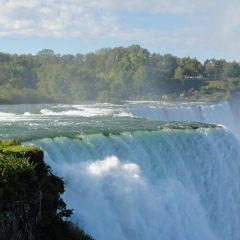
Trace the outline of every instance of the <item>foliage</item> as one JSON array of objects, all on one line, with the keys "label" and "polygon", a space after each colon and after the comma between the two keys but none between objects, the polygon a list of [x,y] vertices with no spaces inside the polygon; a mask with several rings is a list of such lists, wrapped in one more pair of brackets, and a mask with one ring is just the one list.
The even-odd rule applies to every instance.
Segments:
[{"label": "foliage", "polygon": [[2,197],[7,197],[8,199],[15,198],[20,198],[23,194],[28,183],[35,178],[35,169],[36,163],[30,161],[30,157],[28,157],[26,153],[38,151],[40,149],[34,146],[29,146],[23,147],[18,140],[14,139],[10,141],[0,141],[0,190],[1,188],[0,195]]},{"label": "foliage", "polygon": [[216,80],[208,81],[208,84],[202,87],[201,88],[200,92],[203,96],[207,98],[211,97],[213,99],[222,100],[226,100],[230,98],[232,96],[239,95],[240,93],[240,78],[229,78],[229,79],[218,81],[220,80]]},{"label": "foliage", "polygon": [[64,183],[63,179],[55,175],[48,166],[44,163],[42,151],[37,146],[21,146],[20,142],[16,140],[12,140],[10,141],[0,141],[0,199],[2,200],[1,204],[8,202],[19,200],[31,201],[31,196],[35,194],[36,190],[38,189],[42,192],[43,196],[41,203],[42,208],[41,211],[41,220],[35,227],[37,239],[52,240],[59,239],[57,240],[74,239],[85,239],[89,240],[93,238],[84,234],[84,232],[70,222],[69,217],[73,214],[73,209],[67,209],[65,204],[60,195],[64,192]]},{"label": "foliage", "polygon": [[116,97],[115,97],[109,92],[105,90],[101,92],[98,95],[97,101],[102,103],[106,102],[114,104],[118,104],[122,101]]},{"label": "foliage", "polygon": [[4,104],[8,104],[27,103],[49,103],[54,102],[54,99],[52,97],[43,95],[41,92],[35,89],[31,89],[27,88],[19,89],[13,88],[8,85],[7,85],[0,88],[0,103]]},{"label": "foliage", "polygon": [[[157,96],[160,100],[163,95],[167,95],[169,99],[179,100],[180,95],[187,94],[193,89],[198,92],[199,97],[206,98],[206,92],[211,99],[211,94],[218,95],[217,91],[222,88],[212,88],[211,81],[227,81],[240,78],[240,67],[239,63],[224,60],[208,59],[202,64],[195,58],[186,57],[182,58],[175,57],[170,54],[161,55],[157,53],[152,54],[146,49],[138,45],[132,45],[128,47],[103,48],[85,55],[79,54],[73,55],[69,54],[63,55],[55,54],[53,50],[49,49],[44,49],[36,55],[13,55],[0,53],[0,103],[4,104],[15,103],[34,103],[57,102],[68,102],[82,100],[92,100],[112,102],[116,102],[123,101],[127,99],[146,99],[150,96]],[[239,93],[237,83],[228,85],[226,93],[233,95]],[[229,95],[225,95],[220,91],[221,95],[225,98]],[[207,88],[206,84],[210,84]]]},{"label": "foliage", "polygon": [[22,194],[24,191],[24,183],[27,183],[34,175],[34,164],[30,163],[27,158],[20,158],[20,159],[12,155],[6,155],[0,154],[0,197],[5,197],[6,195],[9,199],[13,197],[16,198],[20,198]]}]

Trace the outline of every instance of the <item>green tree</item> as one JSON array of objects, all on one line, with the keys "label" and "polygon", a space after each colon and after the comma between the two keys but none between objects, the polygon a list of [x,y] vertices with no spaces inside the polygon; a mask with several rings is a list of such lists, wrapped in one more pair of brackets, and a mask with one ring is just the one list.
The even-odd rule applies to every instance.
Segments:
[{"label": "green tree", "polygon": [[224,65],[225,67],[226,61],[222,59],[221,60],[217,60],[213,58],[214,59],[206,60],[204,63],[204,75],[209,78],[220,79],[223,77]]},{"label": "green tree", "polygon": [[54,51],[50,49],[44,49],[40,51],[37,53],[37,55],[42,57],[46,59],[50,58],[51,57],[55,57],[56,55]]},{"label": "green tree", "polygon": [[37,84],[38,90],[44,95],[52,98],[59,101],[62,101],[70,98],[70,89],[69,91],[71,80],[71,76],[68,68],[63,64],[48,64],[41,66],[38,70],[37,74],[38,74],[39,81]]},{"label": "green tree", "polygon": [[151,71],[148,66],[140,66],[135,73],[133,78],[134,80],[134,88],[137,96],[143,96],[147,94],[152,92],[152,80],[153,82]]},{"label": "green tree", "polygon": [[139,66],[144,65],[145,65],[149,58],[150,54],[147,49],[142,48],[138,45],[131,45],[131,46],[125,49],[126,50],[124,56],[122,57],[122,61],[124,69],[127,70],[136,70]]},{"label": "green tree", "polygon": [[223,75],[226,77],[231,77],[229,78],[236,77],[240,77],[240,67],[238,63],[234,62],[230,63],[226,63],[223,68]]},{"label": "green tree", "polygon": [[70,88],[70,93],[72,97],[76,100],[96,100],[97,96],[97,90],[94,86],[94,85],[97,81],[97,78],[95,73],[89,69],[85,69],[87,68],[83,69],[80,69],[77,73],[77,74],[71,83]]},{"label": "green tree", "polygon": [[44,49],[40,51],[39,51],[36,56],[40,58],[39,61],[42,61],[42,64],[47,63],[45,62],[52,63],[58,63],[62,60],[61,59],[60,55],[56,54],[55,53],[52,49]]},{"label": "green tree", "polygon": [[191,78],[199,76],[201,73],[202,75],[203,69],[201,63],[196,59],[192,59],[189,57],[187,58],[180,59],[178,64],[182,69],[182,73],[185,79],[186,78]]},{"label": "green tree", "polygon": [[158,69],[160,73],[161,78],[164,79],[171,79],[173,78],[175,73],[175,69],[177,68],[177,59],[170,54],[167,54],[162,57],[161,61],[159,61],[158,65]]},{"label": "green tree", "polygon": [[180,79],[180,80],[184,79],[183,71],[182,67],[178,66],[175,70],[174,77],[176,79]]}]

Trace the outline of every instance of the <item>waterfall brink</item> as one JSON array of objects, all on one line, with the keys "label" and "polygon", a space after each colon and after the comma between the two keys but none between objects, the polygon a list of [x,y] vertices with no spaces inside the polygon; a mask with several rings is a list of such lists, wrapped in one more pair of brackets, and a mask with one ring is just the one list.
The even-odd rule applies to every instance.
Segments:
[{"label": "waterfall brink", "polygon": [[143,117],[149,118],[154,120],[169,121],[190,121],[207,123],[214,124],[219,124],[223,125],[227,127],[234,132],[236,132],[240,135],[239,127],[237,125],[236,120],[238,123],[240,119],[235,119],[230,104],[227,102],[221,102],[221,103],[209,105],[186,106],[164,107],[158,107],[154,106],[150,107],[133,108],[128,111],[134,115],[134,116]]},{"label": "waterfall brink", "polygon": [[[68,207],[74,209],[73,220],[89,234],[97,240],[113,239],[118,240],[147,240],[157,239],[170,240],[175,239],[204,240],[240,240],[240,144],[238,139],[226,129],[220,128],[193,129],[151,131],[137,131],[133,133],[123,133],[116,135],[105,136],[101,134],[83,135],[79,138],[73,139],[63,137],[51,139],[49,138],[37,140],[33,142],[45,151],[45,160],[55,172],[64,178],[66,185],[66,191],[63,197]],[[202,108],[201,112],[195,108],[191,112],[197,111],[203,118],[207,109]]]}]

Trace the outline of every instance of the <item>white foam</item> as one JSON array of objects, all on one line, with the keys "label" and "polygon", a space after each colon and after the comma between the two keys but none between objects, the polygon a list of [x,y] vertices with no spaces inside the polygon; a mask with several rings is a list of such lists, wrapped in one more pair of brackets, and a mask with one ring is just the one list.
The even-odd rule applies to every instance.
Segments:
[{"label": "white foam", "polygon": [[74,220],[89,234],[97,240],[113,239],[120,240],[136,240],[157,239],[170,240],[174,239],[219,240],[240,239],[240,193],[239,189],[240,175],[239,171],[240,163],[240,142],[226,129],[199,129],[197,130],[171,130],[155,132],[138,132],[106,137],[100,134],[96,135],[82,136],[80,140],[76,139],[60,138],[39,140],[34,143],[42,147],[45,152],[45,161],[66,181],[66,190],[64,197],[68,207],[74,210]]}]

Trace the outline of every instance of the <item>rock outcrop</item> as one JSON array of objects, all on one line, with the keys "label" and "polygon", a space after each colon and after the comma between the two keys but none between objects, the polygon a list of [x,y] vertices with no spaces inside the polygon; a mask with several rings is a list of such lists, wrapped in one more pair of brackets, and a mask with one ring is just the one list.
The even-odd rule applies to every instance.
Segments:
[{"label": "rock outcrop", "polygon": [[91,240],[90,236],[86,235],[69,221],[67,220],[71,215],[73,210],[66,209],[66,205],[61,198],[61,195],[64,191],[64,182],[61,178],[53,174],[49,166],[46,165],[43,160],[43,152],[38,148],[34,146],[30,147],[23,147],[17,141],[5,142],[0,142],[0,240],[39,240],[86,239]]}]

